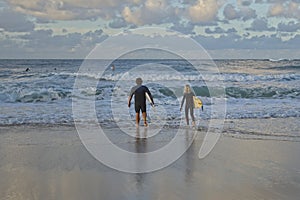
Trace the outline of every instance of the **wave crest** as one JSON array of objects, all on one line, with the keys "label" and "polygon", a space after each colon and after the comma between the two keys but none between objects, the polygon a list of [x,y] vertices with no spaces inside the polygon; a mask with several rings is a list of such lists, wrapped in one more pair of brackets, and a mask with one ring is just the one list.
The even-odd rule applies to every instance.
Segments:
[{"label": "wave crest", "polygon": [[0,94],[0,101],[5,102],[21,102],[25,103],[38,102],[48,102],[61,99],[68,98],[71,96],[71,92],[66,90],[49,88],[42,88],[33,90],[29,89],[15,89],[8,90],[1,93]]}]

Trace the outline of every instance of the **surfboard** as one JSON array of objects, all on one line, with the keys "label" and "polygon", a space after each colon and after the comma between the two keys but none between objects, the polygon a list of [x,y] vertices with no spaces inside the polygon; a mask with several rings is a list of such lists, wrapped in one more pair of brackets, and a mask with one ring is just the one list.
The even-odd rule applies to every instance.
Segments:
[{"label": "surfboard", "polygon": [[154,107],[154,103],[153,102],[147,92],[146,94],[145,92],[146,98],[148,100],[152,107]]},{"label": "surfboard", "polygon": [[194,104],[194,108],[202,108],[203,110],[203,103],[202,102],[198,97],[194,96],[193,95]]}]

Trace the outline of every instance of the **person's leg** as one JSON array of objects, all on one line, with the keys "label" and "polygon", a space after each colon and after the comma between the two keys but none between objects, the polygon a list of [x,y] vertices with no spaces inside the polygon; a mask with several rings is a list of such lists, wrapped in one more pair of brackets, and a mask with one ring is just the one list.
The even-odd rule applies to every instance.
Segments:
[{"label": "person's leg", "polygon": [[190,113],[192,120],[192,125],[195,126],[195,122],[194,111],[193,113],[194,109],[194,108],[191,107],[190,109]]},{"label": "person's leg", "polygon": [[144,126],[148,126],[147,121],[146,105],[147,104],[142,104],[144,105],[141,105],[142,117],[143,117],[144,125]]},{"label": "person's leg", "polygon": [[136,126],[139,126],[140,118],[140,114],[138,113],[136,113]]},{"label": "person's leg", "polygon": [[147,119],[147,113],[146,112],[142,112],[142,114],[144,122],[144,126],[148,126],[147,121],[146,117]]},{"label": "person's leg", "polygon": [[138,127],[139,126],[140,118],[140,106],[136,104],[135,104],[136,118],[136,126]]},{"label": "person's leg", "polygon": [[188,112],[188,107],[186,105],[185,110],[185,116],[187,125],[189,125],[189,121]]}]

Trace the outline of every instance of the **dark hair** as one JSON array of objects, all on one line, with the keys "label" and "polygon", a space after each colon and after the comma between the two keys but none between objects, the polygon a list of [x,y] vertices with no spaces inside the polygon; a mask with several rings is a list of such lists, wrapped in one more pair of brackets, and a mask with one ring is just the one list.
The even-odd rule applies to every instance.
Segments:
[{"label": "dark hair", "polygon": [[143,81],[142,80],[141,78],[137,78],[136,80],[136,84],[141,85]]}]

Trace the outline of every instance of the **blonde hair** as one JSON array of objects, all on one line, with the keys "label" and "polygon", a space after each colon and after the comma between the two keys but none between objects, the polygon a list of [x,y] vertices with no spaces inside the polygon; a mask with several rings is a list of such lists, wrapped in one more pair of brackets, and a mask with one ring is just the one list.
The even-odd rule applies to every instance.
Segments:
[{"label": "blonde hair", "polygon": [[191,91],[191,89],[189,85],[185,85],[184,89],[184,93],[190,93]]}]

